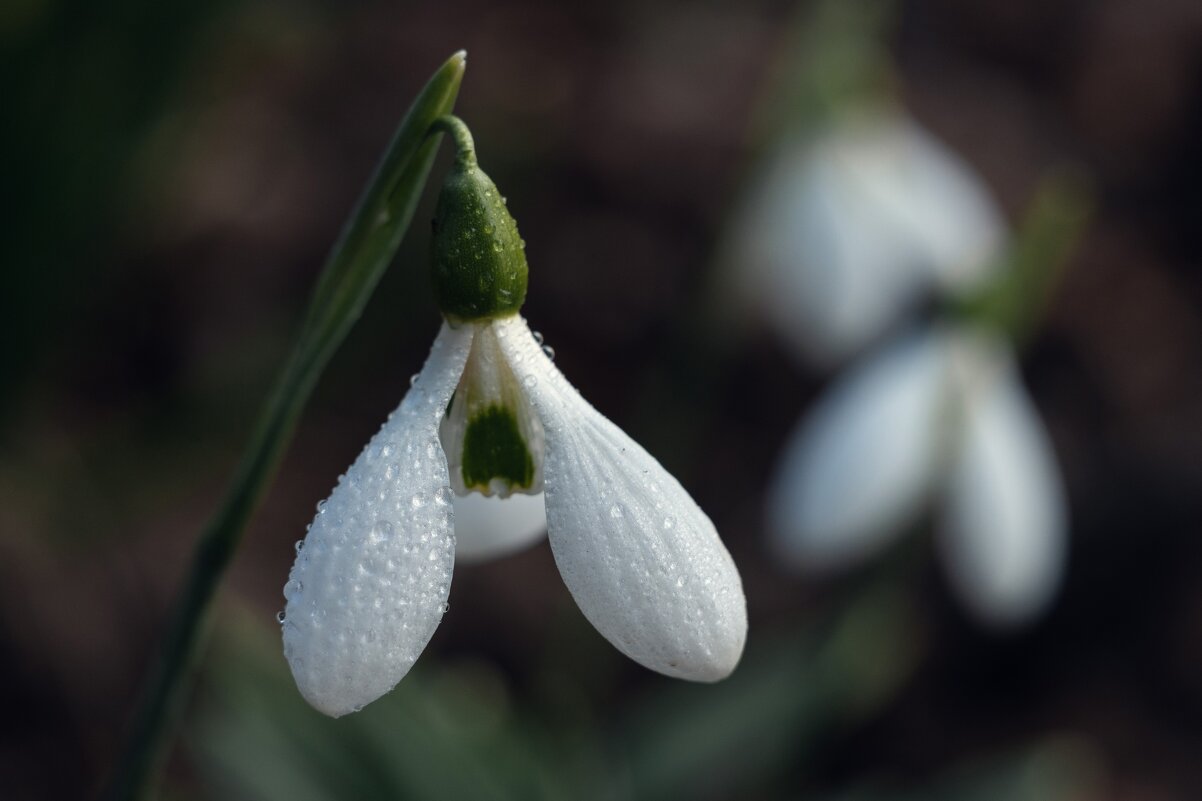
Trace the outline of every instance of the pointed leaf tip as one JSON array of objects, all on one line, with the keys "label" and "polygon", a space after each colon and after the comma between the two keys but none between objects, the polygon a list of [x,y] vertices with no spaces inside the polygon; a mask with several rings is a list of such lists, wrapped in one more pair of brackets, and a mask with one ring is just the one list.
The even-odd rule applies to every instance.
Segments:
[{"label": "pointed leaf tip", "polygon": [[440,71],[444,70],[452,72],[457,79],[461,78],[466,69],[467,51],[462,49],[450,56]]}]

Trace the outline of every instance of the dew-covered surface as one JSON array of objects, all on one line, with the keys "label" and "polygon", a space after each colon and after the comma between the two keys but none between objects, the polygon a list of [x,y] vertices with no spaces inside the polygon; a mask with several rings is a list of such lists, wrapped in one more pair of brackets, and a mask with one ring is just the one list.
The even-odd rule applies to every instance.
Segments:
[{"label": "dew-covered surface", "polygon": [[473,332],[471,325],[455,331],[444,324],[426,363],[403,400],[343,476],[328,499],[321,502],[284,589],[287,604],[282,622],[285,653],[300,691],[314,707],[336,717],[357,710],[390,690],[409,670],[426,645],[446,610],[454,561],[455,540],[452,525],[452,499],[446,463],[436,431],[466,360]]},{"label": "dew-covered surface", "polygon": [[546,437],[545,492],[549,539],[562,577],[588,620],[619,650],[642,665],[670,676],[701,681],[715,681],[731,673],[742,654],[747,628],[746,605],[739,573],[709,518],[670,474],[649,454],[584,400],[560,373],[521,318],[513,318],[497,324],[497,334],[514,370],[521,378],[542,418]]}]

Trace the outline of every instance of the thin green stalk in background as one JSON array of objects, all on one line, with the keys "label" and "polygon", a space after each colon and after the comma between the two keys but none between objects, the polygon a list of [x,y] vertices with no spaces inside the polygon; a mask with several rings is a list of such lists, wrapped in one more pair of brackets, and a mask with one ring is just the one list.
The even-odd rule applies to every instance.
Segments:
[{"label": "thin green stalk in background", "polygon": [[406,232],[429,173],[440,138],[429,134],[433,121],[452,112],[465,67],[466,53],[456,53],[436,72],[408,110],[366,190],[335,245],[316,286],[293,351],[263,409],[224,501],[201,535],[184,588],[171,619],[158,664],[146,683],[145,694],[111,781],[101,795],[113,801],[132,801],[146,797],[178,718],[205,632],[206,613],[222,576],[237,549],[244,530],[276,470],[304,406],[324,368],[361,313]]},{"label": "thin green stalk in background", "polygon": [[952,302],[949,310],[959,318],[1006,336],[1019,345],[1026,343],[1034,334],[1090,218],[1094,206],[1092,188],[1082,174],[1068,166],[1050,171],[1042,178],[1004,257],[1005,263],[997,278],[972,295]]}]

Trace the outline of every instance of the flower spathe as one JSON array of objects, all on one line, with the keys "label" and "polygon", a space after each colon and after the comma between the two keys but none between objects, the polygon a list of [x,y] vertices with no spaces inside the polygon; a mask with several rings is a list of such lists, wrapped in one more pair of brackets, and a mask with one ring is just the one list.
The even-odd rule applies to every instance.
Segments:
[{"label": "flower spathe", "polygon": [[[455,491],[472,470],[463,427],[454,423],[455,407],[474,391],[506,398],[522,442],[529,446],[531,465],[517,464],[504,481],[475,489],[526,506],[517,516],[526,542],[539,532],[530,505],[541,488],[551,548],[566,585],[588,620],[620,651],[646,667],[670,676],[700,681],[720,680],[734,670],[743,650],[748,622],[740,576],[710,520],[680,485],[655,459],[586,402],[545,354],[521,316],[510,316],[453,326],[444,323],[425,365],[400,405],[362,452],[316,515],[289,577],[283,632],[285,653],[301,693],[314,707],[335,717],[358,709],[390,690],[412,667],[446,611],[456,550]],[[454,477],[447,463],[458,467],[461,477]]]}]

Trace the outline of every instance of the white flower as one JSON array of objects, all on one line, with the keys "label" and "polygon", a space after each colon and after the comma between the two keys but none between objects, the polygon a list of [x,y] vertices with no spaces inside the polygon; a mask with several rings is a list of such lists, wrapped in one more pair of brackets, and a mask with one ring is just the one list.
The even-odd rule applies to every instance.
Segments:
[{"label": "white flower", "polygon": [[989,279],[1006,228],[989,193],[962,159],[899,111],[861,109],[843,115],[816,135],[792,137],[768,162],[762,178],[753,188],[732,241],[730,261],[737,266],[743,292],[804,358],[825,366],[841,361],[877,338],[931,288],[955,295],[970,291]]},{"label": "white flower", "polygon": [[941,326],[900,340],[841,379],[790,437],[769,497],[769,522],[778,551],[788,562],[813,568],[835,568],[875,553],[912,525],[933,499],[940,501],[937,523],[938,542],[957,593],[979,619],[997,625],[1021,623],[1047,607],[1062,575],[1066,546],[1066,514],[1062,487],[1047,435],[1019,380],[1010,349],[1000,341],[968,328]]},{"label": "white flower", "polygon": [[[670,676],[701,681],[720,680],[734,669],[744,646],[747,622],[740,576],[710,520],[672,476],[650,455],[580,397],[546,355],[519,315],[442,327],[427,361],[405,398],[320,507],[285,587],[284,650],[301,693],[315,708],[334,716],[354,711],[390,690],[408,671],[430,639],[446,608],[458,538],[469,539],[474,556],[522,546],[541,534],[544,510],[550,544],[564,581],[586,617],[619,650],[642,665]],[[504,542],[487,542],[488,518],[496,513],[498,526],[510,530]]]}]

